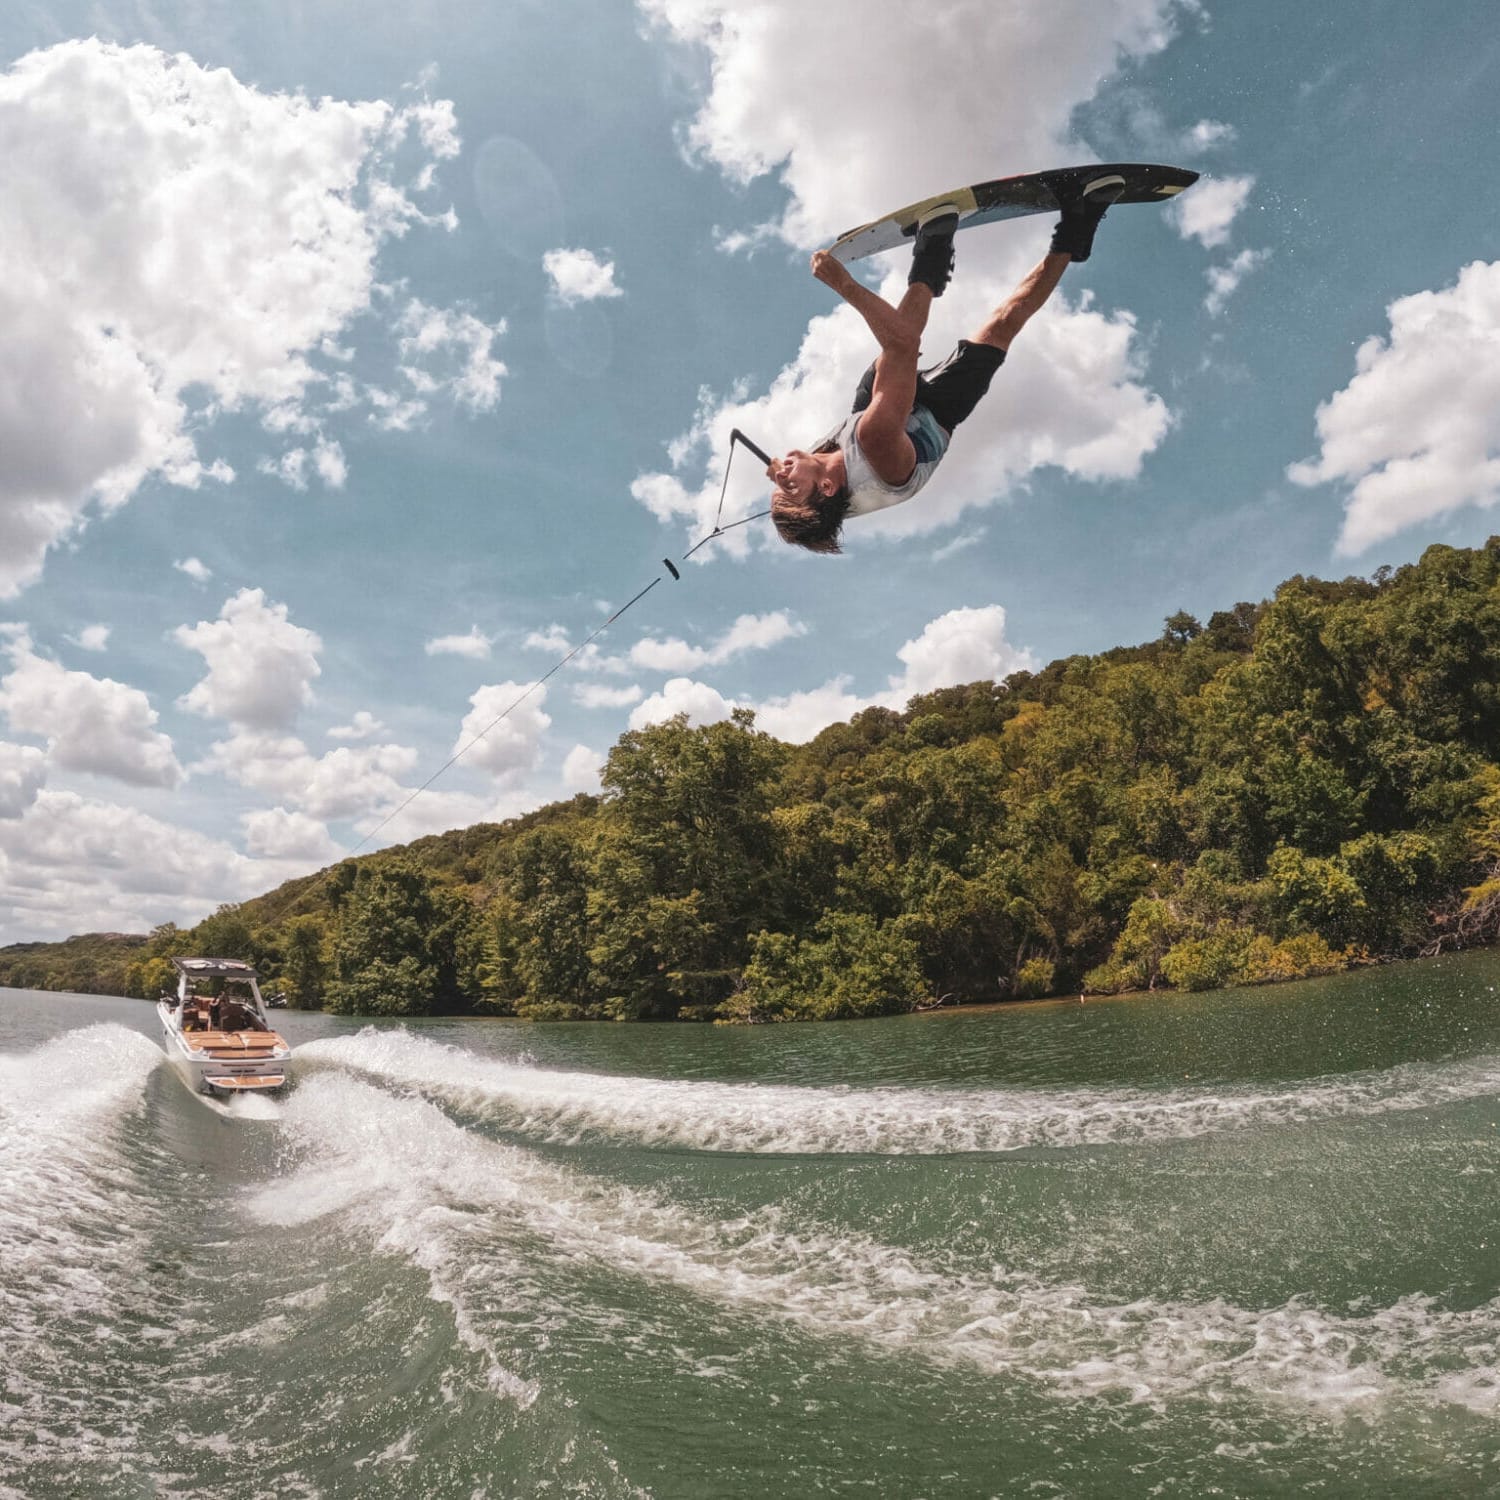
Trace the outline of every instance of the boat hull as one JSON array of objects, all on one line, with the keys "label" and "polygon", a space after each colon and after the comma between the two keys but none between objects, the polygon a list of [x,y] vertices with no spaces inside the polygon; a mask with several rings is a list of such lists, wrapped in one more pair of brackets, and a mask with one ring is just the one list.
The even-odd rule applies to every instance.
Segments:
[{"label": "boat hull", "polygon": [[174,1070],[192,1092],[222,1097],[246,1093],[277,1093],[287,1088],[291,1081],[290,1049],[277,1033],[198,1033],[188,1038],[177,1023],[175,1006],[158,1005],[164,1048]]}]

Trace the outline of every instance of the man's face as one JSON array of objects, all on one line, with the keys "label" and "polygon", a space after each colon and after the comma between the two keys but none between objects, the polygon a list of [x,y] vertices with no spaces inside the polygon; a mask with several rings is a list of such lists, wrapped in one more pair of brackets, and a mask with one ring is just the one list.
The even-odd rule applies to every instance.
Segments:
[{"label": "man's face", "polygon": [[801,450],[791,450],[783,457],[772,462],[766,472],[777,490],[772,502],[779,497],[803,506],[817,490],[822,470],[812,456]]}]

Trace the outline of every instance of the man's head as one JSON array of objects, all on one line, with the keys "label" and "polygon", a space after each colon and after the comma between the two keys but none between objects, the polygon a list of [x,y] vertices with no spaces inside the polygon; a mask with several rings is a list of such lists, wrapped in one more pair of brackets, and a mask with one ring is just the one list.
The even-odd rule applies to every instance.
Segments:
[{"label": "man's head", "polygon": [[767,473],[774,483],[771,505],[773,523],[784,541],[821,553],[840,552],[838,538],[850,501],[842,453],[836,448],[829,451],[810,454],[796,449],[769,465]]}]

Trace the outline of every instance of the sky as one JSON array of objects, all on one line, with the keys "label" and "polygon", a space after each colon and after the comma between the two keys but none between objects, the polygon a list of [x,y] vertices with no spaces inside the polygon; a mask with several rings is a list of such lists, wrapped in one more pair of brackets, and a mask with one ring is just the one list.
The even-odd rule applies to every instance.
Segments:
[{"label": "sky", "polygon": [[[1159,635],[1164,617],[1261,599],[1296,572],[1340,577],[1415,560],[1429,544],[1478,545],[1500,524],[1500,219],[1491,145],[1500,135],[1500,34],[1489,0],[1310,6],[1303,0],[659,0],[430,0],[421,8],[370,0],[11,0],[0,14],[0,793],[0,944],[185,923],[341,857],[591,791],[618,736],[680,712],[701,725],[748,706],[762,729],[797,743],[869,706]],[[733,426],[773,451],[807,445],[839,421],[875,345],[860,319],[807,273],[809,250],[899,205],[974,181],[1076,163],[1136,160],[1191,166],[1202,180],[1172,206],[1118,206],[1013,352],[929,488],[907,505],[850,523],[839,558],[789,548],[760,520],[683,555],[714,526]],[[934,362],[979,324],[1044,250],[1051,223],[1039,216],[966,231],[923,345]],[[765,505],[765,479],[741,449],[723,501],[726,522]],[[897,252],[861,264],[868,285],[898,296],[908,265]],[[648,585],[650,592],[527,697],[526,690]]]}]

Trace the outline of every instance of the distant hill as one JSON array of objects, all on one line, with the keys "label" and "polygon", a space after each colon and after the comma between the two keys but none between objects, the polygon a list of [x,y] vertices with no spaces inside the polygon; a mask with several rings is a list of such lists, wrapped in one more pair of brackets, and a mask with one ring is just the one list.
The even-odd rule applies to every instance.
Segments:
[{"label": "distant hill", "polygon": [[497,1012],[539,1018],[774,1020],[875,1014],[925,1004],[1168,985],[1192,989],[1276,980],[1493,940],[1500,930],[1500,537],[1480,549],[1429,548],[1418,564],[1337,581],[1293,577],[1261,604],[1239,603],[1202,623],[1179,610],[1156,640],[915,697],[901,713],[872,708],[796,747],[756,730],[748,713],[699,729],[680,719],[623,735],[610,752],[600,797],[578,796],[502,824],[479,824],[344,862],[211,916],[190,931],[97,935],[0,949],[0,983],[155,995],[174,952],[249,957],[297,1003],[356,1013]]}]

